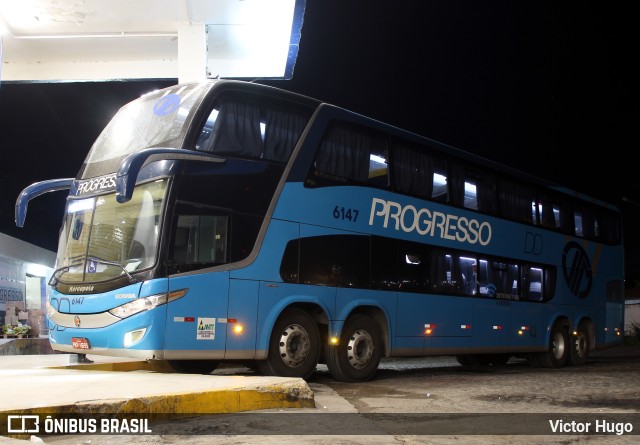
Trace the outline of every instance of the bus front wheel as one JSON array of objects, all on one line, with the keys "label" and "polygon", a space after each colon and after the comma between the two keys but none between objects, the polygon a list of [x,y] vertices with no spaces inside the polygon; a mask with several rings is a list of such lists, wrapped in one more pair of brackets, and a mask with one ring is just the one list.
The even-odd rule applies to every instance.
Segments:
[{"label": "bus front wheel", "polygon": [[355,315],[348,319],[343,329],[338,346],[329,347],[326,355],[328,368],[333,377],[340,381],[349,382],[367,381],[373,377],[377,370],[381,356],[380,333],[377,325],[373,319],[365,315]]},{"label": "bus front wheel", "polygon": [[276,322],[270,339],[268,356],[266,360],[257,362],[258,369],[264,375],[288,377],[296,377],[307,379],[315,371],[320,353],[320,336],[318,327],[313,318],[306,312],[300,309],[294,308],[285,311]]}]

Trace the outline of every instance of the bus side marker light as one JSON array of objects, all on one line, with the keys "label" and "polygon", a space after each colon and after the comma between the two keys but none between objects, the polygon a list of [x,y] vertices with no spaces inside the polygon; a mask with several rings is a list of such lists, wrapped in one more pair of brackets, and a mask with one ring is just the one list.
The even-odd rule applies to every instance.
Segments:
[{"label": "bus side marker light", "polygon": [[502,326],[500,325],[495,325],[491,328],[493,328],[493,330],[502,330]]},{"label": "bus side marker light", "polygon": [[331,336],[329,341],[331,345],[337,345],[339,342],[339,338],[335,336]]},{"label": "bus side marker light", "polygon": [[225,321],[229,324],[233,324],[233,328],[232,329],[234,333],[238,335],[243,333],[244,329],[244,327],[242,324],[238,323],[237,319],[233,318],[229,318]]},{"label": "bus side marker light", "polygon": [[189,289],[187,287],[183,289],[176,290],[169,292],[168,297],[168,302],[171,302],[183,297],[186,295]]},{"label": "bus side marker light", "polygon": [[424,334],[429,335],[431,335],[436,327],[436,325],[434,324],[426,324],[424,325],[425,331],[424,329]]},{"label": "bus side marker light", "polygon": [[462,324],[460,327],[462,329],[471,329],[471,325],[466,324]]}]

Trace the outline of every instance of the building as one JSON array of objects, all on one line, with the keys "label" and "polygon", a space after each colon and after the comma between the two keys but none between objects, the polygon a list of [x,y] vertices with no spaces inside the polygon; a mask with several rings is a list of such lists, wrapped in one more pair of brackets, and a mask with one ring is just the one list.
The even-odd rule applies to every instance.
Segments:
[{"label": "building", "polygon": [[45,321],[46,301],[49,291],[48,282],[54,270],[56,253],[0,233],[0,325],[7,326],[15,326],[19,323],[31,326],[30,335],[39,336],[48,334]]}]

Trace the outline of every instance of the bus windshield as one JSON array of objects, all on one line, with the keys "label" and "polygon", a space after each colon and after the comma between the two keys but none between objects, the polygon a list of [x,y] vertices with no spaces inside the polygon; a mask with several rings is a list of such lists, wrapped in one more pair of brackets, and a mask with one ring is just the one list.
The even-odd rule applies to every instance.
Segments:
[{"label": "bus windshield", "polygon": [[130,273],[151,267],[156,261],[161,217],[168,179],[161,179],[149,183],[138,185],[131,200],[125,204],[117,203],[115,193],[80,199],[68,199],[64,223],[59,242],[57,268],[52,280],[66,284],[75,283],[93,283],[107,281],[125,276],[131,277]]},{"label": "bus windshield", "polygon": [[186,84],[155,91],[145,95],[122,107],[95,141],[86,160],[87,164],[93,164],[107,160],[121,157],[148,147],[164,145],[178,147],[184,134],[185,128],[190,112],[199,99],[208,89],[210,84]]}]

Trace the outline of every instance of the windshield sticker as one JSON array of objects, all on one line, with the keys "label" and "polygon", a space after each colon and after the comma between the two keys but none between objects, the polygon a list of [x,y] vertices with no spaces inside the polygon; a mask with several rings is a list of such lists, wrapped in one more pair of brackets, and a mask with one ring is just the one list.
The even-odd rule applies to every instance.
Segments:
[{"label": "windshield sticker", "polygon": [[179,108],[180,102],[180,97],[176,94],[169,94],[159,99],[154,106],[153,111],[155,115],[160,116],[166,116],[175,112]]}]

